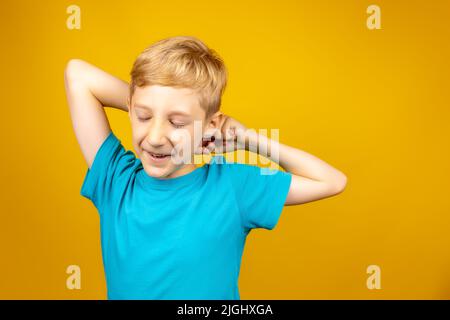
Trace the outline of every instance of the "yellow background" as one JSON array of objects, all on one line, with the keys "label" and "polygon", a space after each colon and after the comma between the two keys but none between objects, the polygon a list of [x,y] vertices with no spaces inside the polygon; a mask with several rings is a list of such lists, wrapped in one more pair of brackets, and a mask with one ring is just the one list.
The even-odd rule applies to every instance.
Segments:
[{"label": "yellow background", "polygon": [[[284,209],[278,225],[273,231],[254,230],[246,242],[239,285],[242,299],[373,299],[450,298],[450,228],[449,183],[450,172],[449,33],[450,5],[448,1],[126,1],[9,1],[2,1],[0,28],[2,42],[1,59],[1,86],[2,90],[1,137],[0,298],[49,299],[104,299],[106,294],[100,247],[98,214],[92,203],[79,194],[86,167],[73,132],[64,91],[63,70],[70,57],[84,59],[128,81],[132,63],[138,54],[154,41],[173,35],[192,35],[201,39],[224,58],[230,73],[229,84],[223,100],[223,110],[252,128],[279,128],[281,141],[316,155],[347,174],[348,184],[345,192],[335,197]],[[108,109],[111,126],[127,148],[132,149],[128,116],[121,111]],[[81,290],[66,290],[66,267],[72,263],[81,266]],[[381,31],[366,28],[367,7],[374,3],[381,7]],[[71,3],[81,7],[81,30],[66,29],[67,8]],[[368,290],[366,267],[373,264],[381,267],[381,290]]]}]

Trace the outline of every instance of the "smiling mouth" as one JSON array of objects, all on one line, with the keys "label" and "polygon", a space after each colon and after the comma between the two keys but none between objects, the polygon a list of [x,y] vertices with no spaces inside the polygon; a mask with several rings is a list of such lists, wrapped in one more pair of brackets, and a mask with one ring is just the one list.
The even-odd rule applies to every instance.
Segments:
[{"label": "smiling mouth", "polygon": [[148,150],[144,150],[145,152],[153,158],[156,159],[164,159],[171,156],[170,155],[170,154],[155,153],[147,151]]}]

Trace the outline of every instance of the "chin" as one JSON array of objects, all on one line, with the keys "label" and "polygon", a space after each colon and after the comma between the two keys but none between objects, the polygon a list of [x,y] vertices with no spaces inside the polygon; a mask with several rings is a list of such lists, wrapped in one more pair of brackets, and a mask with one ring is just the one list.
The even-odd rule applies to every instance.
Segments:
[{"label": "chin", "polygon": [[169,171],[168,169],[164,167],[165,168],[154,167],[156,166],[145,165],[144,168],[145,172],[150,176],[157,178],[167,178],[168,174],[169,176]]}]

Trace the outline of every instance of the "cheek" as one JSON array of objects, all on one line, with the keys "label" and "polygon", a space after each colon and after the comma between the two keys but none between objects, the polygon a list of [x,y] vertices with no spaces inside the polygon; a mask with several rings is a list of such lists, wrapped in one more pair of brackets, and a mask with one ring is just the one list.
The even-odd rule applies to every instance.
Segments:
[{"label": "cheek", "polygon": [[193,131],[188,128],[182,128],[184,129],[179,129],[171,131],[168,135],[169,139],[169,140],[173,146],[180,144],[183,145],[188,145],[191,140],[192,142],[193,136]]},{"label": "cheek", "polygon": [[133,134],[133,136],[138,137],[140,137],[145,136],[148,129],[148,128],[147,124],[139,122],[140,121],[135,120],[131,122],[131,127]]},{"label": "cheek", "polygon": [[133,125],[131,126],[132,132],[132,139],[133,145],[135,149],[139,147],[141,144],[146,135],[146,130],[145,126],[139,125]]}]

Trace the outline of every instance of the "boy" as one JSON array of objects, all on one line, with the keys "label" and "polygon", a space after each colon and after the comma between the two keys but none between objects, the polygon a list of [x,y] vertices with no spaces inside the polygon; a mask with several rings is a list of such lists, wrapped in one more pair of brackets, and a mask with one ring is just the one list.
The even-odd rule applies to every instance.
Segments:
[{"label": "boy", "polygon": [[[253,228],[274,229],[284,206],[305,203],[338,194],[344,190],[346,183],[345,175],[313,155],[247,130],[243,124],[219,111],[222,96],[227,80],[227,73],[223,62],[216,52],[195,37],[181,36],[160,40],[142,52],[133,64],[130,85],[79,59],[69,60],[65,72],[65,85],[74,130],[88,168],[80,193],[92,201],[98,210],[100,218],[102,253],[109,299],[239,299],[238,280],[241,259],[246,237]],[[276,160],[287,172],[272,169],[265,175],[258,166],[240,163],[228,163],[220,156],[213,157],[211,162],[198,167],[192,161],[195,154],[223,151],[224,147],[265,153],[270,150],[277,150],[277,155],[269,154],[268,159]],[[126,150],[111,130],[103,106],[118,108],[128,112],[132,129],[134,153]],[[203,139],[190,139],[199,123]],[[175,150],[186,156],[189,161],[176,161]]]}]

